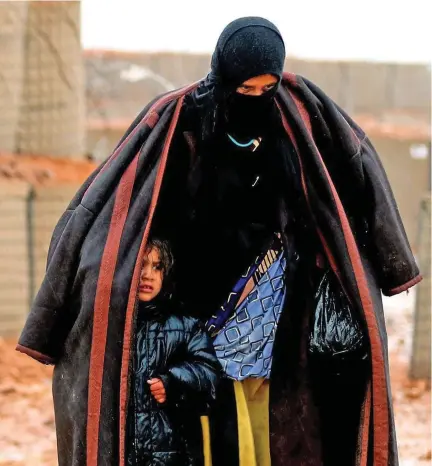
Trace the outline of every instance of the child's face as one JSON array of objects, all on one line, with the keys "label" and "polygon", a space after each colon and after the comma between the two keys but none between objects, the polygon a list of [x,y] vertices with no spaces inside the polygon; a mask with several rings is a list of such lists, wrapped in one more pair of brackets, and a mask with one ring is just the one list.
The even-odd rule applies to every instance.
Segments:
[{"label": "child's face", "polygon": [[140,277],[139,290],[138,295],[140,300],[148,302],[155,298],[161,290],[163,281],[163,272],[158,249],[152,249],[146,251],[144,255],[144,262]]}]

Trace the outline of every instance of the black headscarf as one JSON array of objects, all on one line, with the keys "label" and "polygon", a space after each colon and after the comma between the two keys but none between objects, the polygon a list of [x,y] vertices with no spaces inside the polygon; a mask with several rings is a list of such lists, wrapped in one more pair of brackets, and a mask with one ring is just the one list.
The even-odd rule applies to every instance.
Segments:
[{"label": "black headscarf", "polygon": [[219,37],[211,62],[211,71],[194,95],[194,104],[201,108],[201,118],[200,125],[203,130],[202,136],[204,140],[225,132],[230,131],[242,138],[254,138],[262,136],[267,133],[271,114],[274,114],[274,97],[277,91],[277,86],[260,96],[250,96],[237,93],[236,89],[244,82],[251,78],[267,74],[271,74],[278,78],[278,85],[282,77],[285,58],[285,48],[283,40],[279,31],[275,25],[266,19],[258,17],[245,17],[236,20],[227,25]]},{"label": "black headscarf", "polygon": [[212,56],[211,67],[214,82],[223,87],[233,90],[245,81],[253,77],[266,74],[271,74],[281,79],[285,58],[285,48],[283,40],[279,31],[275,25],[266,19],[257,17],[244,17],[236,20],[227,25],[219,37],[215,50]]}]

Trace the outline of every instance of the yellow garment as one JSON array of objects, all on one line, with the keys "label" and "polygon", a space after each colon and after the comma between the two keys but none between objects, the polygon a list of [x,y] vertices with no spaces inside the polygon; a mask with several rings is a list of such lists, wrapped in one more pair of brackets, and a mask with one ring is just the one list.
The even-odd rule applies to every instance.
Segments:
[{"label": "yellow garment", "polygon": [[[239,452],[239,466],[271,466],[269,431],[269,382],[262,378],[250,378],[243,381],[234,381],[234,387],[237,409]],[[210,438],[209,421],[207,417],[201,417],[201,424],[203,433],[204,463],[205,466],[212,466],[210,442]]]},{"label": "yellow garment", "polygon": [[203,434],[203,439],[204,461],[204,466],[212,466],[211,448],[210,439],[210,435],[209,420],[208,416],[203,416],[200,418],[201,422],[201,426]]},{"label": "yellow garment", "polygon": [[271,466],[269,431],[269,382],[261,378],[250,378],[243,381],[234,381],[234,386],[237,408],[240,466]]}]

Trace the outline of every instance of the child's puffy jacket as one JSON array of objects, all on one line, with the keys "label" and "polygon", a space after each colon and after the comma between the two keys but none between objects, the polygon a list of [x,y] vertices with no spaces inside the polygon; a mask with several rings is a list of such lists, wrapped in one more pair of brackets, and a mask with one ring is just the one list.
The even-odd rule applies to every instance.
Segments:
[{"label": "child's puffy jacket", "polygon": [[[159,311],[155,306],[141,305],[138,313],[133,363],[134,367],[130,388],[128,419],[128,464],[135,466],[175,465],[179,466],[202,465],[202,439],[199,415],[205,414],[214,398],[220,367],[214,352],[212,342],[201,323],[193,318]],[[163,382],[167,397],[165,404],[159,404],[152,396],[147,381],[152,378],[160,378]]]}]

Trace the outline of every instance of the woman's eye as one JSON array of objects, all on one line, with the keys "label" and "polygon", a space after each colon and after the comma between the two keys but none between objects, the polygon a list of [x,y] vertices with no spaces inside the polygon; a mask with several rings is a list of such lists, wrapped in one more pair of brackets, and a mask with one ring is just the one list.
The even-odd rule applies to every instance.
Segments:
[{"label": "woman's eye", "polygon": [[274,88],[275,85],[269,85],[264,87],[264,91],[266,92]]}]

